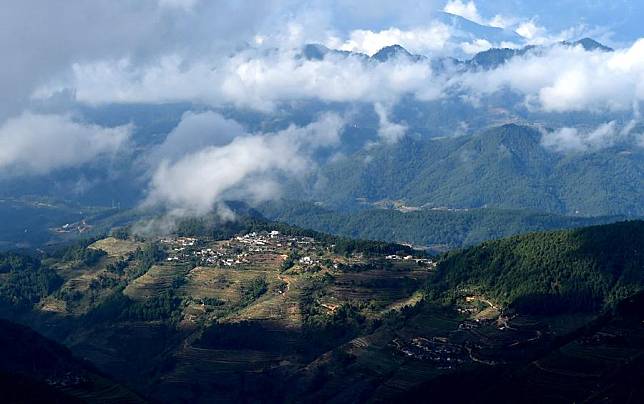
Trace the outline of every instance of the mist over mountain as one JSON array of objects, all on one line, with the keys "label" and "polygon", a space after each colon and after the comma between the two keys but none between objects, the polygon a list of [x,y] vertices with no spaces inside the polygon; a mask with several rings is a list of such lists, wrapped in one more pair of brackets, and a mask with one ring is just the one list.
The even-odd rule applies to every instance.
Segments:
[{"label": "mist over mountain", "polygon": [[642,351],[642,244],[644,209],[644,38],[641,31],[642,3],[637,1],[401,0],[236,0],[68,0],[61,2],[26,0],[4,5],[0,14],[0,281],[0,384],[9,402],[337,402],[641,402]]}]

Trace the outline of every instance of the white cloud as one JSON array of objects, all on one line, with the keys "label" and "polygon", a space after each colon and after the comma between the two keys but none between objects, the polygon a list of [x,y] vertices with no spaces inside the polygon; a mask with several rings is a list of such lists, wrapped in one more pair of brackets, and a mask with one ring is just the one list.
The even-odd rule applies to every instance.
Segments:
[{"label": "white cloud", "polygon": [[509,17],[498,14],[490,19],[487,19],[481,16],[475,2],[471,0],[467,2],[460,0],[449,0],[443,8],[443,11],[452,14],[457,15],[482,25],[505,29],[517,24],[518,20],[516,17]]},{"label": "white cloud", "polygon": [[488,50],[493,47],[493,44],[488,41],[484,39],[477,39],[471,42],[465,42],[461,43],[461,49],[467,54],[471,55]]},{"label": "white cloud", "polygon": [[[459,91],[466,99],[479,100],[484,96],[507,88],[524,96],[526,105],[531,109],[552,112],[585,111],[623,111],[631,109],[633,102],[644,101],[644,38],[628,48],[610,52],[587,52],[580,46],[574,47],[555,45],[514,58],[495,69],[484,71],[453,71],[434,74],[429,61],[414,62],[406,59],[394,59],[384,63],[373,62],[360,57],[329,54],[322,60],[307,60],[301,57],[299,50],[251,49],[239,52],[229,57],[209,60],[203,59],[188,61],[176,55],[163,58],[156,63],[140,66],[133,65],[128,59],[75,65],[73,78],[66,86],[42,87],[37,95],[45,98],[66,87],[73,89],[78,101],[93,104],[120,102],[160,103],[164,102],[187,101],[217,106],[226,105],[270,111],[282,102],[313,99],[329,102],[379,102],[390,104],[408,93],[420,100],[434,100],[447,95],[446,88]],[[485,50],[490,44],[483,39],[461,45],[466,52]]]},{"label": "white cloud", "polygon": [[332,146],[338,143],[341,130],[345,123],[338,115],[328,114],[309,125],[302,127],[293,126],[276,133],[245,134],[237,137],[227,144],[206,147],[187,154],[175,161],[163,160],[152,176],[149,194],[146,200],[146,205],[161,205],[175,214],[202,214],[210,211],[227,198],[255,201],[264,200],[274,197],[279,190],[278,181],[279,176],[304,176],[313,164],[309,155],[318,148]]},{"label": "white cloud", "polygon": [[[355,56],[328,54],[323,60],[309,60],[302,58],[298,50],[248,49],[226,58],[187,60],[177,55],[164,57],[157,62],[137,67],[127,59],[74,65],[73,78],[64,86],[42,87],[36,95],[45,99],[64,87],[72,88],[78,102],[94,104],[121,102],[157,103],[187,101],[217,106],[228,105],[270,112],[282,102],[313,99],[329,102],[381,102],[389,105],[405,95],[413,95],[420,100],[433,100],[449,95],[448,89],[456,90],[466,99],[479,100],[484,96],[506,88],[523,95],[528,108],[550,112],[587,111],[627,111],[636,102],[644,101],[644,38],[629,47],[612,52],[587,52],[580,46],[574,47],[555,45],[516,57],[495,69],[484,71],[451,71],[434,74],[429,61],[414,62],[403,58],[379,63]],[[461,44],[464,51],[473,53],[487,49],[491,44],[483,39]]]},{"label": "white cloud", "polygon": [[637,122],[633,121],[620,128],[615,120],[600,125],[593,129],[589,130],[583,130],[578,128],[568,127],[564,127],[551,132],[542,131],[542,144],[546,147],[562,153],[595,151],[611,147],[623,141],[635,140],[636,144],[639,135],[631,133]]},{"label": "white cloud", "polygon": [[57,169],[79,166],[92,161],[103,156],[115,153],[126,143],[129,138],[132,128],[128,126],[109,128],[75,122],[69,116],[49,115],[41,115],[28,112],[8,120],[0,127],[0,172],[7,174],[44,174]]},{"label": "white cloud", "polygon": [[211,111],[207,111],[202,113],[188,112],[184,113],[180,122],[167,136],[164,142],[152,151],[148,157],[148,159],[151,163],[155,164],[162,160],[175,161],[186,155],[211,146],[222,146],[229,143],[236,138],[245,135],[244,128],[237,122],[233,120],[227,119],[216,113]]},{"label": "white cloud", "polygon": [[514,58],[498,68],[492,70],[460,75],[451,79],[451,84],[466,92],[480,95],[491,94],[502,89],[507,88],[524,95],[526,103],[530,108],[551,112],[586,111],[627,111],[632,109],[633,104],[644,100],[644,39],[640,39],[631,48],[609,52],[587,52],[580,46],[574,47],[554,46],[545,51]]},{"label": "white cloud", "polygon": [[222,99],[236,105],[268,110],[274,107],[275,103],[286,100],[313,99],[335,102],[368,102],[395,99],[406,93],[414,92],[422,82],[427,82],[432,75],[429,64],[394,61],[387,63],[367,63],[359,57],[329,56],[322,60],[307,60],[299,59],[289,52],[258,59],[248,59],[244,57],[234,57],[225,67],[226,73],[221,82]]},{"label": "white cloud", "polygon": [[516,18],[508,17],[496,14],[492,19],[488,21],[488,25],[499,28],[505,29],[510,27],[517,23]]},{"label": "white cloud", "polygon": [[[206,53],[215,54],[231,49],[253,37],[260,26],[271,18],[275,1],[240,0],[236,1],[211,0],[197,4],[196,0],[66,0],[60,3],[38,0],[22,0],[4,4],[0,13],[0,47],[4,60],[0,67],[0,122],[10,116],[18,114],[29,106],[29,97],[35,89],[65,74],[74,63],[90,64],[102,60],[131,59],[138,65],[144,65],[165,55],[182,54],[186,58]],[[199,5],[199,12],[185,12],[181,8]]]},{"label": "white cloud", "polygon": [[350,33],[348,39],[344,42],[334,36],[325,42],[331,48],[364,53],[370,55],[372,55],[384,47],[392,45],[400,45],[413,53],[428,54],[445,50],[451,37],[451,28],[444,24],[437,22],[424,27],[420,27],[412,30],[403,30],[396,28],[391,28],[379,31],[361,30],[355,30]]},{"label": "white cloud", "polygon": [[[72,86],[77,101],[89,104],[116,103],[160,103],[186,100],[203,103],[215,103],[218,96],[217,87],[219,76],[213,68],[204,62],[198,60],[192,63],[177,55],[169,55],[142,65],[134,65],[129,58],[112,61],[101,61],[85,64],[76,63],[72,66],[73,80]],[[41,87],[34,95],[38,98],[47,97],[62,89],[61,86]]]},{"label": "white cloud", "polygon": [[465,2],[460,0],[449,0],[442,10],[448,13],[460,16],[480,24],[486,24],[486,23],[479,13],[476,5],[474,1]]},{"label": "white cloud", "polygon": [[518,25],[515,31],[520,35],[525,38],[529,40],[533,40],[544,35],[546,32],[545,28],[537,25],[533,20],[529,20],[521,23]]},{"label": "white cloud", "polygon": [[163,58],[159,63],[136,68],[128,60],[106,61],[89,64],[75,64],[72,81],[65,86],[41,87],[35,95],[40,98],[47,98],[66,87],[73,88],[77,101],[92,104],[100,104],[117,102],[136,103],[157,103],[179,101],[189,101],[217,106],[230,104],[270,112],[278,102],[305,99],[318,99],[331,102],[370,102],[394,100],[405,94],[418,92],[424,99],[435,98],[441,90],[432,87],[430,63],[409,63],[403,60],[393,60],[387,63],[369,63],[358,57],[329,56],[322,60],[307,60],[299,57],[299,51],[286,50],[266,53],[252,50],[239,53],[229,58],[209,61],[201,60],[189,62],[177,56]]},{"label": "white cloud", "polygon": [[381,103],[374,103],[374,109],[378,116],[379,122],[378,135],[383,142],[388,144],[392,144],[397,142],[404,137],[408,129],[409,128],[405,125],[389,121],[390,107],[385,106]]}]

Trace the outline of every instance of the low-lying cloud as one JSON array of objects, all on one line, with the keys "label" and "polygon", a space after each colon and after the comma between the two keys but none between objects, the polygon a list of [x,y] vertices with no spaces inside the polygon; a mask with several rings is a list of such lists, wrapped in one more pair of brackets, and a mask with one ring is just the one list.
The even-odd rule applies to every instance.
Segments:
[{"label": "low-lying cloud", "polygon": [[627,111],[631,109],[634,103],[644,101],[644,39],[640,39],[629,48],[613,52],[587,51],[580,46],[554,46],[540,52],[530,52],[524,56],[514,58],[505,64],[495,69],[458,75],[450,79],[452,85],[467,93],[482,95],[492,94],[502,89],[509,89],[525,96],[525,104],[532,109],[551,112],[590,111],[602,112]]},{"label": "low-lying cloud", "polygon": [[[127,103],[149,103],[189,101],[218,106],[231,104],[240,107],[266,111],[273,110],[277,103],[307,99],[317,99],[329,102],[372,102],[394,100],[407,93],[415,93],[426,99],[433,98],[437,93],[432,87],[432,71],[429,63],[410,63],[404,60],[393,60],[387,63],[376,63],[357,56],[329,55],[321,60],[309,60],[302,58],[299,50],[274,51],[267,54],[253,50],[239,53],[231,57],[209,62],[203,60],[190,63],[177,56],[167,57],[155,64],[137,68],[125,60],[74,65],[74,79],[70,86],[74,90],[77,101],[90,104]],[[54,94],[61,87],[43,87],[37,93],[38,97],[45,98]]]},{"label": "low-lying cloud", "polygon": [[[506,89],[524,96],[524,104],[532,110],[560,113],[574,111],[608,112],[627,111],[636,103],[644,100],[644,38],[627,48],[612,52],[588,51],[580,47],[557,45],[535,50],[514,58],[495,69],[474,71],[462,69],[437,73],[432,68],[430,60],[414,60],[406,58],[394,58],[382,63],[352,55],[328,54],[321,60],[304,58],[298,49],[274,50],[250,49],[222,59],[187,61],[177,55],[165,57],[155,63],[143,66],[133,65],[127,60],[109,61],[74,65],[72,82],[66,87],[72,88],[79,102],[97,104],[118,102],[147,103],[190,101],[214,106],[229,105],[269,112],[282,102],[313,99],[329,102],[375,102],[391,103],[409,93],[422,102],[458,95],[474,100]],[[64,87],[43,87],[38,94],[43,99]]]},{"label": "low-lying cloud", "polygon": [[541,142],[544,147],[563,153],[586,152],[596,151],[611,147],[624,142],[634,143],[641,146],[644,146],[642,142],[644,136],[633,131],[638,121],[633,121],[621,127],[614,120],[600,125],[594,128],[586,130],[572,127],[563,127],[551,132],[542,131],[542,138]]},{"label": "low-lying cloud", "polygon": [[373,105],[375,111],[378,116],[379,122],[378,135],[383,142],[387,144],[394,144],[404,137],[408,129],[406,125],[398,123],[392,122],[389,117],[390,113],[390,108],[380,103],[377,103]]},{"label": "low-lying cloud", "polygon": [[[227,199],[235,199],[251,201],[261,201],[276,197],[279,192],[279,179],[283,176],[297,178],[307,175],[314,164],[311,159],[311,154],[320,148],[331,147],[338,144],[344,120],[336,114],[326,114],[307,126],[299,127],[293,125],[284,130],[274,133],[244,134],[236,137],[227,144],[202,147],[177,159],[163,159],[153,173],[149,193],[144,205],[153,206],[161,206],[176,215],[187,214],[197,215],[209,212],[219,203]],[[222,117],[211,129],[221,130]],[[183,117],[192,120],[198,115]],[[213,132],[214,137],[221,136]]]},{"label": "low-lying cloud", "polygon": [[424,27],[410,30],[402,30],[398,28],[389,28],[385,30],[378,31],[364,30],[354,30],[349,34],[349,38],[344,41],[336,37],[329,38],[325,44],[331,48],[354,52],[364,53],[371,56],[384,47],[394,45],[400,45],[412,52],[423,54],[439,54],[449,49],[450,40],[452,35],[452,29],[445,24],[438,22],[434,22]]},{"label": "low-lying cloud", "polygon": [[7,175],[18,174],[44,174],[57,169],[74,167],[91,162],[98,158],[109,156],[117,152],[129,139],[132,129],[130,125],[111,128],[106,128],[90,124],[85,124],[73,121],[69,116],[51,115],[44,115],[27,112],[17,117],[9,119],[0,128],[0,172]]}]

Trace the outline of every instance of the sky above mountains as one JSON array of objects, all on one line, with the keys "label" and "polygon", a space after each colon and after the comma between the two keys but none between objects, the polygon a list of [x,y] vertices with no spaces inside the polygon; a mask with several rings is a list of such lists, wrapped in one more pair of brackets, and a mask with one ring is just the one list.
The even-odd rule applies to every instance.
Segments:
[{"label": "sky above mountains", "polygon": [[[477,106],[490,95],[507,90],[519,96],[522,108],[550,113],[627,113],[632,119],[621,124],[610,120],[596,128],[558,128],[549,139],[554,150],[581,150],[627,138],[644,143],[634,129],[640,120],[639,107],[644,97],[644,43],[638,23],[644,12],[642,2],[546,1],[500,0],[496,1],[276,0],[257,1],[155,0],[70,0],[61,2],[23,0],[0,9],[0,47],[4,56],[0,71],[0,177],[35,176],[128,152],[135,126],[102,127],[80,115],[77,106],[99,107],[115,103],[157,104],[187,102],[213,109],[228,107],[274,115],[285,104],[309,99],[328,103],[372,103],[379,125],[377,143],[395,142],[406,135],[406,123],[393,120],[392,109],[405,96],[424,102],[457,97]],[[185,114],[184,119],[146,163],[150,204],[159,201],[178,208],[193,200],[195,209],[204,210],[231,189],[259,199],[273,192],[275,172],[291,175],[311,165],[309,156],[321,148],[333,148],[351,119],[350,113],[326,112],[312,122],[278,131],[255,133],[213,111]],[[541,51],[527,54],[491,70],[466,70],[453,66],[438,70],[431,60],[450,56],[465,59],[493,47],[521,48],[527,45],[542,45]],[[334,53],[320,59],[308,59],[302,55],[302,45],[319,42],[331,49],[371,55],[386,46],[398,44],[429,59],[394,58],[380,64],[355,54]],[[617,49],[611,53],[552,45],[589,36]],[[203,183],[182,182],[187,172],[201,172],[212,186],[204,201],[193,196],[202,194]],[[259,161],[253,155],[266,156]]]}]

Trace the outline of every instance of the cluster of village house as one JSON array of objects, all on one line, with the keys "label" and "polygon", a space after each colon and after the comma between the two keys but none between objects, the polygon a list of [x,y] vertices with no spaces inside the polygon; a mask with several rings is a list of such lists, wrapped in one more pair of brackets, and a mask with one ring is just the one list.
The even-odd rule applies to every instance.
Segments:
[{"label": "cluster of village house", "polygon": [[[285,258],[292,249],[296,249],[301,254],[297,262],[303,266],[320,265],[320,260],[314,250],[319,250],[320,244],[310,237],[283,235],[277,230],[272,231],[254,232],[239,236],[225,242],[209,246],[205,241],[192,237],[165,238],[160,241],[168,246],[170,251],[167,261],[173,262],[197,259],[201,265],[220,266],[233,266],[251,263],[254,257],[263,254],[277,254]],[[405,256],[397,255],[386,255],[385,260],[413,262],[432,268],[435,264],[431,259],[423,258],[415,258],[410,255]]]},{"label": "cluster of village house", "polygon": [[[181,261],[196,258],[204,265],[232,266],[251,263],[252,256],[258,254],[279,254],[285,257],[290,249],[297,248],[299,252],[309,250],[317,245],[314,239],[309,237],[296,237],[284,235],[274,230],[269,232],[254,232],[228,240],[225,244],[212,248],[202,247],[203,242],[195,238],[187,237],[170,238],[162,239],[161,242],[170,246],[170,253],[166,261]],[[303,265],[312,265],[320,261],[304,255],[299,261]]]},{"label": "cluster of village house", "polygon": [[414,337],[407,341],[397,338],[391,342],[397,350],[404,355],[419,360],[430,361],[438,364],[451,366],[463,363],[465,358],[463,348],[457,345],[450,343],[447,338],[441,337],[433,337],[429,339],[421,337]]},{"label": "cluster of village house", "polygon": [[428,266],[435,266],[436,264],[435,262],[430,259],[426,258],[414,258],[413,256],[409,255],[405,256],[395,255],[388,255],[384,258],[387,260],[398,261],[413,261],[417,263],[418,264],[424,264]]},{"label": "cluster of village house", "polygon": [[55,229],[54,230],[58,233],[83,233],[87,231],[91,230],[92,226],[90,226],[84,219],[79,222],[73,223],[68,223],[61,226]]}]

